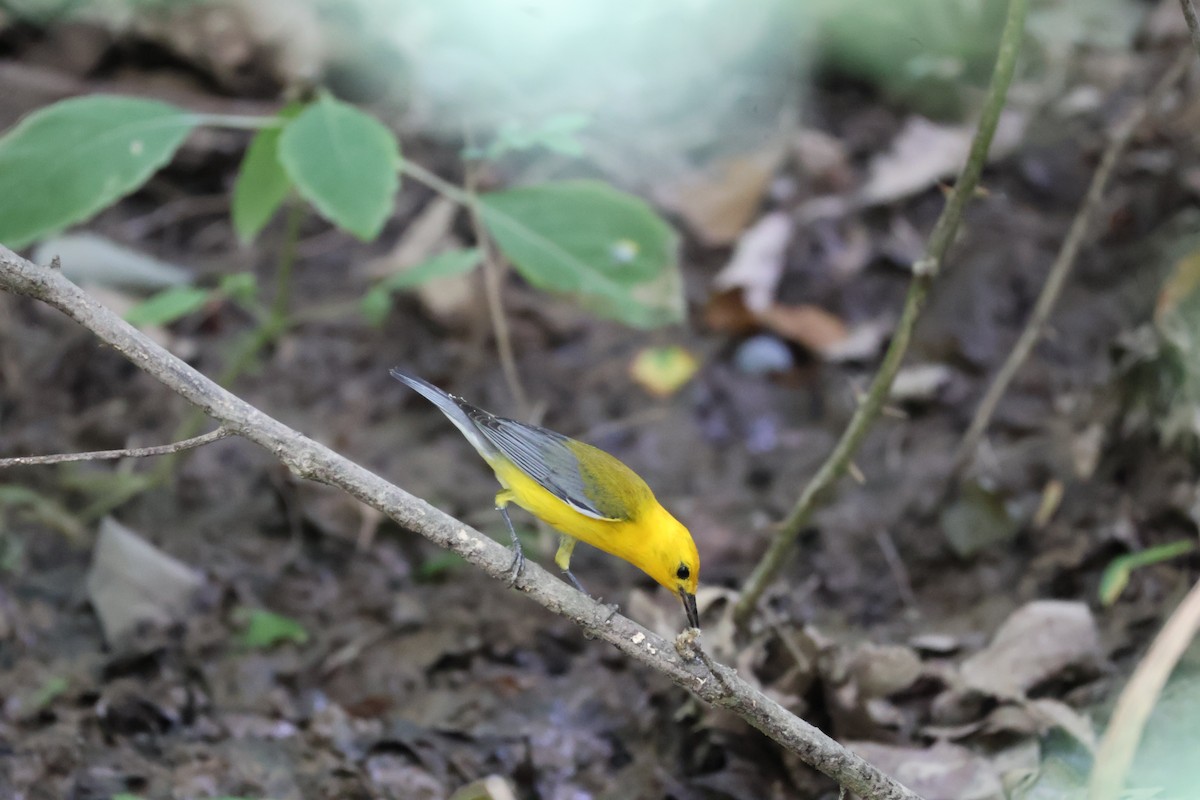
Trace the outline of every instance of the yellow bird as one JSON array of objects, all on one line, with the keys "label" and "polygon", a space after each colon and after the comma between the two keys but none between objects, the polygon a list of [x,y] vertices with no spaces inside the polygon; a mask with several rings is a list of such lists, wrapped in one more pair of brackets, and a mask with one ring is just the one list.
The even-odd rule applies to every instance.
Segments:
[{"label": "yellow bird", "polygon": [[690,532],[659,503],[643,479],[617,459],[602,450],[547,429],[495,416],[418,378],[393,368],[390,374],[428,399],[456,426],[491,467],[503,488],[494,499],[510,532],[514,553],[512,580],[519,575],[525,559],[506,507],[513,502],[561,533],[555,561],[577,589],[584,590],[569,569],[572,550],[580,540],[635,565],[682,600],[690,627],[700,627],[695,597],[699,574],[699,555]]}]

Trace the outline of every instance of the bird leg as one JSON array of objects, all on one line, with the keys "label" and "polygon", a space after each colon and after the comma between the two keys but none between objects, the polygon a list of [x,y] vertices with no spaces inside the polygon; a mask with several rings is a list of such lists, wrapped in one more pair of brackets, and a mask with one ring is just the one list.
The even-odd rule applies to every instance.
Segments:
[{"label": "bird leg", "polygon": [[[556,564],[562,570],[569,581],[577,590],[586,595],[591,596],[576,577],[569,569],[570,561],[573,550],[578,540],[560,533],[560,543],[554,559]],[[610,613],[603,622],[608,623],[619,612],[619,605],[615,604],[604,604]],[[603,603],[603,598],[594,598],[599,602]]]},{"label": "bird leg", "polygon": [[560,534],[560,543],[554,559],[557,566],[562,570],[569,581],[577,590],[586,595],[588,593],[581,583],[570,570],[570,559],[577,540],[572,537]]},{"label": "bird leg", "polygon": [[499,492],[495,497],[496,507],[503,517],[511,536],[512,548],[514,552],[514,558],[509,570],[509,587],[514,586],[524,567],[525,560],[519,538],[512,523],[507,510],[507,506],[514,498],[513,492],[506,489]]}]

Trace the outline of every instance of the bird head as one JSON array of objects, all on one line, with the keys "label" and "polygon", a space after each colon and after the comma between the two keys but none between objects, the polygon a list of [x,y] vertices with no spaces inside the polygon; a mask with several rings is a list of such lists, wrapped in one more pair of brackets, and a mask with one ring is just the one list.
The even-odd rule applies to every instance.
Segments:
[{"label": "bird head", "polygon": [[684,607],[690,627],[699,628],[699,619],[695,597],[699,579],[699,555],[690,531],[659,504],[647,520],[638,520],[653,540],[640,549],[642,557],[637,565],[660,584],[679,597]]}]

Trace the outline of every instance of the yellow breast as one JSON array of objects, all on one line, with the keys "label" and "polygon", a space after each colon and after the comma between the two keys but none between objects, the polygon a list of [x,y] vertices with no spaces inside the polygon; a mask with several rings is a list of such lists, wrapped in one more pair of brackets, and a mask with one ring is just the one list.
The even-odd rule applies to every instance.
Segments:
[{"label": "yellow breast", "polygon": [[501,459],[490,462],[499,482],[513,493],[515,503],[559,531],[620,558],[635,563],[639,561],[634,555],[638,549],[639,539],[632,523],[623,521],[597,519],[579,512],[551,493],[509,461]]}]

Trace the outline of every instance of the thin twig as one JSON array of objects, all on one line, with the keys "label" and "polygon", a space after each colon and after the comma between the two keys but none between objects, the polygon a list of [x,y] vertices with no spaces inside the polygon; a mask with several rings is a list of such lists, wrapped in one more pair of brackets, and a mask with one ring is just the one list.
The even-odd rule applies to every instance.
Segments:
[{"label": "thin twig", "polygon": [[734,609],[735,618],[741,625],[747,621],[763,593],[780,571],[798,536],[808,524],[814,512],[849,466],[851,459],[885,404],[894,378],[901,365],[929,290],[956,235],[965,207],[975,192],[997,124],[1005,103],[1021,44],[1029,0],[1011,0],[988,92],[967,160],[943,211],[930,234],[926,255],[913,265],[913,275],[899,322],[876,375],[834,449],[803,491],[795,505],[779,527],[767,551],[754,569]]},{"label": "thin twig", "polygon": [[1200,26],[1192,0],[1180,0],[1182,12],[1187,24],[1193,44],[1198,55],[1200,55]]},{"label": "thin twig", "polygon": [[127,457],[136,458],[165,455],[199,447],[233,435],[235,432],[225,427],[219,427],[214,431],[195,437],[165,445],[135,448],[47,455],[15,457],[0,459],[0,468],[19,466],[52,464],[85,461],[118,459]]},{"label": "thin twig", "polygon": [[875,538],[895,582],[899,594],[906,607],[911,611],[918,611],[917,599],[913,589],[909,573],[889,530],[876,530]]},{"label": "thin twig", "polygon": [[[57,271],[33,264],[0,245],[0,289],[37,299],[59,309],[221,425],[269,450],[297,476],[342,489],[364,503],[383,512],[401,526],[458,555],[494,579],[509,582],[511,554],[506,547],[318,443],[293,430],[219,386],[145,336]],[[574,621],[587,634],[607,641],[631,659],[656,670],[705,701],[729,710],[817,769],[860,796],[872,800],[919,800],[918,796],[770,698],[725,667],[715,666],[722,681],[711,680],[713,667],[683,659],[669,642],[566,584],[533,562],[528,561],[515,587],[552,612]]]},{"label": "thin twig", "polygon": [[973,457],[979,442],[1007,388],[1035,346],[1059,297],[1099,208],[1116,165],[1140,125],[1159,104],[1166,93],[1184,74],[1195,57],[1188,48],[1178,57],[1147,97],[1133,108],[1114,129],[1109,143],[1094,174],[1086,195],[1067,233],[1028,321],[1016,343],[985,393],[957,450],[951,474],[957,476]]},{"label": "thin twig", "polygon": [[1200,581],[1189,592],[1164,625],[1121,693],[1093,761],[1093,769],[1090,777],[1088,797],[1092,800],[1114,800],[1121,796],[1127,774],[1135,755],[1146,723],[1157,702],[1170,675],[1200,629]]},{"label": "thin twig", "polygon": [[497,256],[494,243],[484,224],[475,189],[476,185],[474,171],[468,163],[465,173],[466,190],[470,199],[467,207],[474,235],[482,254],[484,283],[489,315],[496,341],[497,350],[505,380],[516,404],[519,418],[527,420],[531,410],[529,400],[519,376],[509,327],[503,304],[502,291],[503,268]]}]

